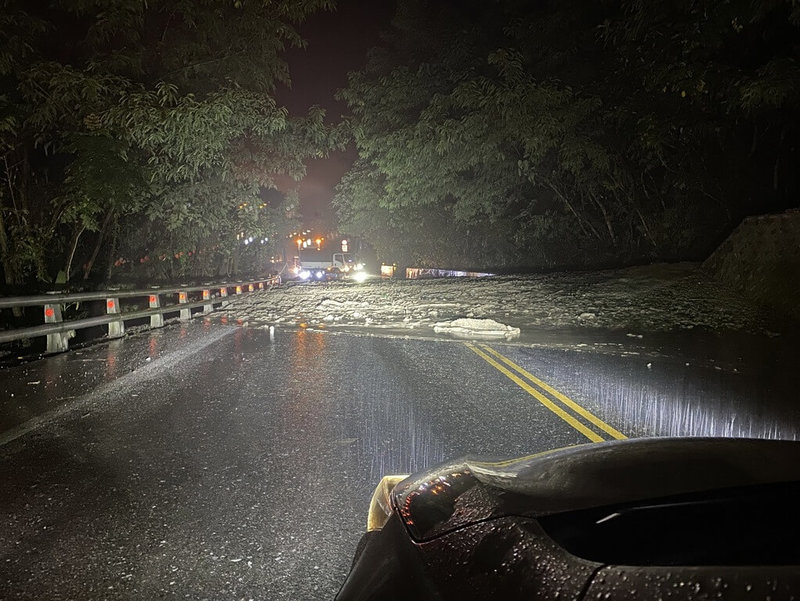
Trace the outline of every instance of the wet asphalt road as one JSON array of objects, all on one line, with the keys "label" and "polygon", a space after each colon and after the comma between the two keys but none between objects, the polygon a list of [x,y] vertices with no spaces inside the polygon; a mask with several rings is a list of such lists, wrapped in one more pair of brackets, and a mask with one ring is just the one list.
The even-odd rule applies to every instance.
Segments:
[{"label": "wet asphalt road", "polygon": [[[331,599],[344,578],[364,523],[369,496],[380,475],[417,470],[458,455],[515,456],[589,441],[464,343],[235,327],[206,320],[90,347],[0,372],[4,403],[0,455],[0,599]],[[550,384],[627,436],[690,434],[742,435],[798,438],[800,419],[792,401],[796,376],[779,367],[719,369],[677,355],[657,358],[500,345],[488,346]]]}]

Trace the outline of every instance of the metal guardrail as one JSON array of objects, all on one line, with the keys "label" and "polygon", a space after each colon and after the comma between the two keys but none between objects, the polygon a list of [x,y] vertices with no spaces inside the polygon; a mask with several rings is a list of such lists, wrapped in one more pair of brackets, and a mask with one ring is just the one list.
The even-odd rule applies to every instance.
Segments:
[{"label": "metal guardrail", "polygon": [[475,278],[488,277],[496,275],[492,273],[436,268],[416,268],[406,267],[405,278],[408,279],[438,278]]},{"label": "metal guardrail", "polygon": [[[214,311],[213,305],[222,303],[230,294],[239,295],[281,283],[280,275],[268,278],[234,283],[222,283],[191,287],[153,288],[145,290],[113,290],[79,293],[57,293],[34,296],[0,297],[0,309],[31,306],[43,306],[44,325],[0,331],[0,343],[43,336],[47,337],[47,354],[68,351],[70,340],[78,329],[108,325],[108,338],[118,338],[124,335],[126,321],[150,317],[150,328],[163,327],[165,314],[179,312],[179,320],[186,321],[192,318],[191,309],[203,307],[202,315]],[[97,300],[106,300],[106,314],[87,318],[64,321],[62,315],[64,304]],[[148,298],[149,309],[121,313],[119,298]],[[201,292],[201,300],[189,302],[189,292]],[[178,302],[162,305],[162,298],[175,295]]]}]

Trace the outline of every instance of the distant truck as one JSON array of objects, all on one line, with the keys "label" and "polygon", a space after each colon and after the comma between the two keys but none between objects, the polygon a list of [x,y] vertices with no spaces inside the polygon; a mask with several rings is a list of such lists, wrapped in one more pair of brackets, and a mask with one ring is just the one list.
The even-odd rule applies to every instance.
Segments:
[{"label": "distant truck", "polygon": [[351,278],[357,281],[362,280],[366,277],[363,264],[356,254],[347,252],[331,252],[324,249],[302,249],[294,258],[294,262],[291,271],[298,279],[306,281],[328,281],[346,278]]}]

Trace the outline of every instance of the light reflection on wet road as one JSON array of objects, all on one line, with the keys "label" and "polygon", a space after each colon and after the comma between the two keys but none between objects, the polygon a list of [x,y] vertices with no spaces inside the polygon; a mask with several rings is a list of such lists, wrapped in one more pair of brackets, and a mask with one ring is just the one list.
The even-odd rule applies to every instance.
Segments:
[{"label": "light reflection on wet road", "polygon": [[[585,438],[460,343],[231,327],[215,324],[194,323],[86,349],[0,372],[6,411],[4,429],[18,427],[0,450],[0,598],[152,599],[159,598],[331,599],[344,577],[364,523],[368,499],[378,478],[386,473],[413,471],[462,454],[512,456],[586,442]],[[763,372],[731,372],[686,365],[677,359],[653,361],[648,369],[642,358],[494,345],[500,351],[629,435],[716,434],[798,437],[798,413],[780,401],[787,381],[765,382]],[[45,410],[44,422],[23,422]]]},{"label": "light reflection on wet road", "polygon": [[529,349],[498,345],[500,350],[605,420],[622,429],[629,436],[710,436],[800,439],[800,406],[797,402],[798,375],[792,360],[792,351],[747,349],[736,360],[712,361],[682,352],[629,356],[610,353],[597,354],[564,350]]}]

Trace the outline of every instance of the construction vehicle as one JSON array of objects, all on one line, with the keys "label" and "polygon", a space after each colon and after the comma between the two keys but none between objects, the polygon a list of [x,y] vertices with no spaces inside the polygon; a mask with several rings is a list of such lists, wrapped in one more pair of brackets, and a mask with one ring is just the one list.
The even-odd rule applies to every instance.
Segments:
[{"label": "construction vehicle", "polygon": [[348,239],[336,239],[329,241],[322,238],[312,239],[298,238],[295,242],[298,248],[290,270],[293,276],[300,280],[307,281],[329,281],[343,279],[351,279],[362,282],[366,275],[363,263],[357,254],[349,251]]}]

